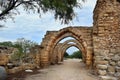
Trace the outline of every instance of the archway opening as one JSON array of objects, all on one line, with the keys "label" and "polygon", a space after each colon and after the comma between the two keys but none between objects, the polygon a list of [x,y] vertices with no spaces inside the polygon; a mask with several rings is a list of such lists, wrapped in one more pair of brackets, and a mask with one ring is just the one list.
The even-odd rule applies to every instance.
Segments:
[{"label": "archway opening", "polygon": [[60,62],[64,60],[65,59],[67,58],[64,58],[65,53],[69,53],[66,55],[68,55],[67,60],[69,58],[70,59],[74,59],[72,58],[76,59],[74,58],[79,59],[81,58],[81,60],[84,59],[85,61],[85,57],[86,53],[84,53],[85,51],[83,50],[85,50],[83,45],[81,44],[83,43],[81,43],[76,39],[74,37],[69,36],[65,37],[59,40],[55,46],[53,51],[53,55],[51,55],[50,61],[51,59],[51,64],[59,63]]},{"label": "archway opening", "polygon": [[74,46],[70,46],[72,47],[68,47],[64,53],[64,59],[80,59],[82,62],[82,56],[83,58],[82,53],[82,51],[76,47]]}]

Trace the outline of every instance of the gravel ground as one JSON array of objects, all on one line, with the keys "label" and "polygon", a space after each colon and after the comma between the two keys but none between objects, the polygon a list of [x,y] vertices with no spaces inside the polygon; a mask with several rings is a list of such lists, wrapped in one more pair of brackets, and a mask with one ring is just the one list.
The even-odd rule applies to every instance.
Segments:
[{"label": "gravel ground", "polygon": [[99,80],[98,77],[97,77],[94,75],[90,74],[88,70],[86,69],[84,64],[77,59],[67,59],[69,60],[65,60],[64,63],[57,65],[53,65],[45,69],[41,69],[37,71],[39,72],[37,74],[27,75],[26,76],[24,79],[25,80]]}]

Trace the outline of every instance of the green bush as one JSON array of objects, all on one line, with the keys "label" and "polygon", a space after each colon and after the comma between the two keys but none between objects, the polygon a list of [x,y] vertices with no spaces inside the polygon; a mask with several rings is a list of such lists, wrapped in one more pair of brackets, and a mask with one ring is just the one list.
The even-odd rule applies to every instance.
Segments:
[{"label": "green bush", "polygon": [[65,51],[64,57],[67,58],[69,57],[69,54],[66,52]]},{"label": "green bush", "polygon": [[68,58],[77,58],[82,59],[82,52],[80,51],[76,51],[74,52],[72,53],[74,54],[69,55]]}]

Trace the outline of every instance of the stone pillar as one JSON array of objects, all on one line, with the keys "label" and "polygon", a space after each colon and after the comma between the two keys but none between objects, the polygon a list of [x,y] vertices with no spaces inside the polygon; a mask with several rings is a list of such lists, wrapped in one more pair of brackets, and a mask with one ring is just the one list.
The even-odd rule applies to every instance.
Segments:
[{"label": "stone pillar", "polygon": [[43,54],[41,54],[41,67],[43,68],[48,67],[49,63],[49,58],[47,53]]},{"label": "stone pillar", "polygon": [[[118,70],[118,68],[120,69],[120,66],[118,64],[120,60],[120,2],[117,1],[119,0],[98,0],[97,3],[97,4],[94,11],[94,19],[93,36],[94,53],[95,57],[94,55],[95,62],[94,63],[96,64],[94,64],[96,68],[97,73],[101,76],[102,80],[120,80],[120,70]],[[106,76],[108,77],[105,77]]]},{"label": "stone pillar", "polygon": [[93,51],[92,47],[88,47],[87,49],[86,62],[87,67],[90,68],[92,67],[92,57]]}]

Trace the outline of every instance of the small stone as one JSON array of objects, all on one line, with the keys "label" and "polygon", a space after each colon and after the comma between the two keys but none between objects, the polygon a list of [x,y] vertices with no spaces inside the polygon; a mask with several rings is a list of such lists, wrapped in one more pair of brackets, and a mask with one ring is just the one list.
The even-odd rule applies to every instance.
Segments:
[{"label": "small stone", "polygon": [[117,78],[109,76],[103,76],[99,77],[102,79],[99,80],[117,80]]},{"label": "small stone", "polygon": [[98,71],[99,75],[103,76],[107,74],[106,70],[100,70]]},{"label": "small stone", "polygon": [[115,67],[113,66],[109,66],[108,69],[109,72],[111,73],[115,73]]},{"label": "small stone", "polygon": [[7,76],[7,75],[6,71],[4,67],[0,66],[0,80],[6,80]]},{"label": "small stone", "polygon": [[107,69],[107,65],[98,65],[98,69],[102,69],[103,70]]},{"label": "small stone", "polygon": [[120,77],[120,73],[119,72],[115,73],[114,77],[115,76],[116,77]]},{"label": "small stone", "polygon": [[116,56],[112,57],[112,60],[115,61],[119,61],[120,60],[120,56],[118,55],[114,55]]},{"label": "small stone", "polygon": [[115,67],[116,71],[119,72],[120,72],[120,67]]},{"label": "small stone", "polygon": [[107,65],[108,63],[108,61],[98,61],[95,63],[103,65]]},{"label": "small stone", "polygon": [[110,61],[110,65],[115,66],[116,64],[114,61]]},{"label": "small stone", "polygon": [[120,67],[120,61],[118,61],[117,65]]},{"label": "small stone", "polygon": [[27,69],[29,70],[25,70],[25,72],[33,72],[33,70]]}]

